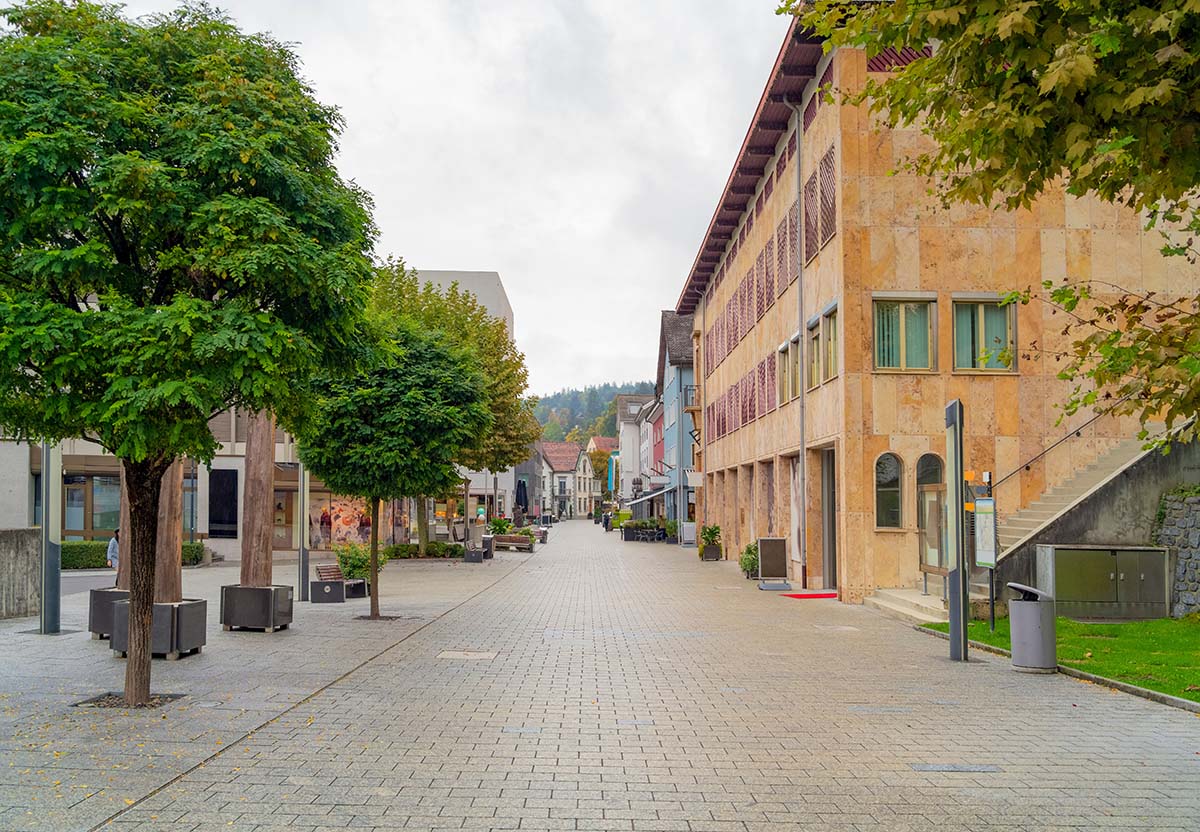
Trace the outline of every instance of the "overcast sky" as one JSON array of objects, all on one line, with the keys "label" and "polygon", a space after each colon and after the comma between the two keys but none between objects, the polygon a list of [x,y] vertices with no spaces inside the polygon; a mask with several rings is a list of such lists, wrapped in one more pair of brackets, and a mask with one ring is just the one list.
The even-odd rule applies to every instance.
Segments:
[{"label": "overcast sky", "polygon": [[[343,175],[363,185],[374,196],[380,255],[396,254],[418,268],[499,271],[514,309],[517,343],[527,356],[534,394],[593,383],[654,378],[660,309],[673,308],[788,26],[769,0],[227,0],[218,3],[247,31],[266,31],[297,46],[305,75],[322,101],[339,106],[347,122],[338,163]],[[126,7],[134,15],[171,8],[169,0],[132,0]]]}]

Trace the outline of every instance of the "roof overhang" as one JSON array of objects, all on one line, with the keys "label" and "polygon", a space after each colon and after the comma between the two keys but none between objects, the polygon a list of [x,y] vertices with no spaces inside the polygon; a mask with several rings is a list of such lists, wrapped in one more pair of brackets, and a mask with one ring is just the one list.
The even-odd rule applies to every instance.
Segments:
[{"label": "roof overhang", "polygon": [[792,105],[800,106],[803,90],[814,77],[823,53],[823,40],[805,29],[794,18],[778,55],[738,154],[702,241],[675,308],[676,313],[688,314],[694,311],[718,265],[727,243],[740,218],[755,197],[758,185],[765,172],[764,165],[786,136],[792,114]]}]

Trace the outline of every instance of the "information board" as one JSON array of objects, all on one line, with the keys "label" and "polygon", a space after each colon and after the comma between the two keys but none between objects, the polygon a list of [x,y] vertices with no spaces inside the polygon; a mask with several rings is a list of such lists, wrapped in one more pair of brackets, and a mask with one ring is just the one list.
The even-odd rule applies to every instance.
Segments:
[{"label": "information board", "polygon": [[984,497],[975,499],[975,566],[986,568],[994,568],[997,562],[995,502],[994,498]]}]

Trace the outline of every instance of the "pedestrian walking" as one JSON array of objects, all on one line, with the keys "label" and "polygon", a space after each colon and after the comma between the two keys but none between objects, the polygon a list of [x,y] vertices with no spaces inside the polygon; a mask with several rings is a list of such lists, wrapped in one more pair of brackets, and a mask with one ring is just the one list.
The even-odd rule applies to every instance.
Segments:
[{"label": "pedestrian walking", "polygon": [[115,529],[113,538],[110,539],[107,549],[107,558],[108,566],[116,570],[118,574],[114,581],[114,585],[119,584],[119,529]]}]

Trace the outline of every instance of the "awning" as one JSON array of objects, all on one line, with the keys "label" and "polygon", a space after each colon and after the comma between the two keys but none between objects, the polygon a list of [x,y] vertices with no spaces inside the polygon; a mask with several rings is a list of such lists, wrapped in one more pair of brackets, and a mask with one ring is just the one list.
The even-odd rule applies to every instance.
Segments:
[{"label": "awning", "polygon": [[630,501],[627,505],[632,506],[632,505],[646,501],[662,495],[668,490],[668,488],[664,488],[649,493]]}]

